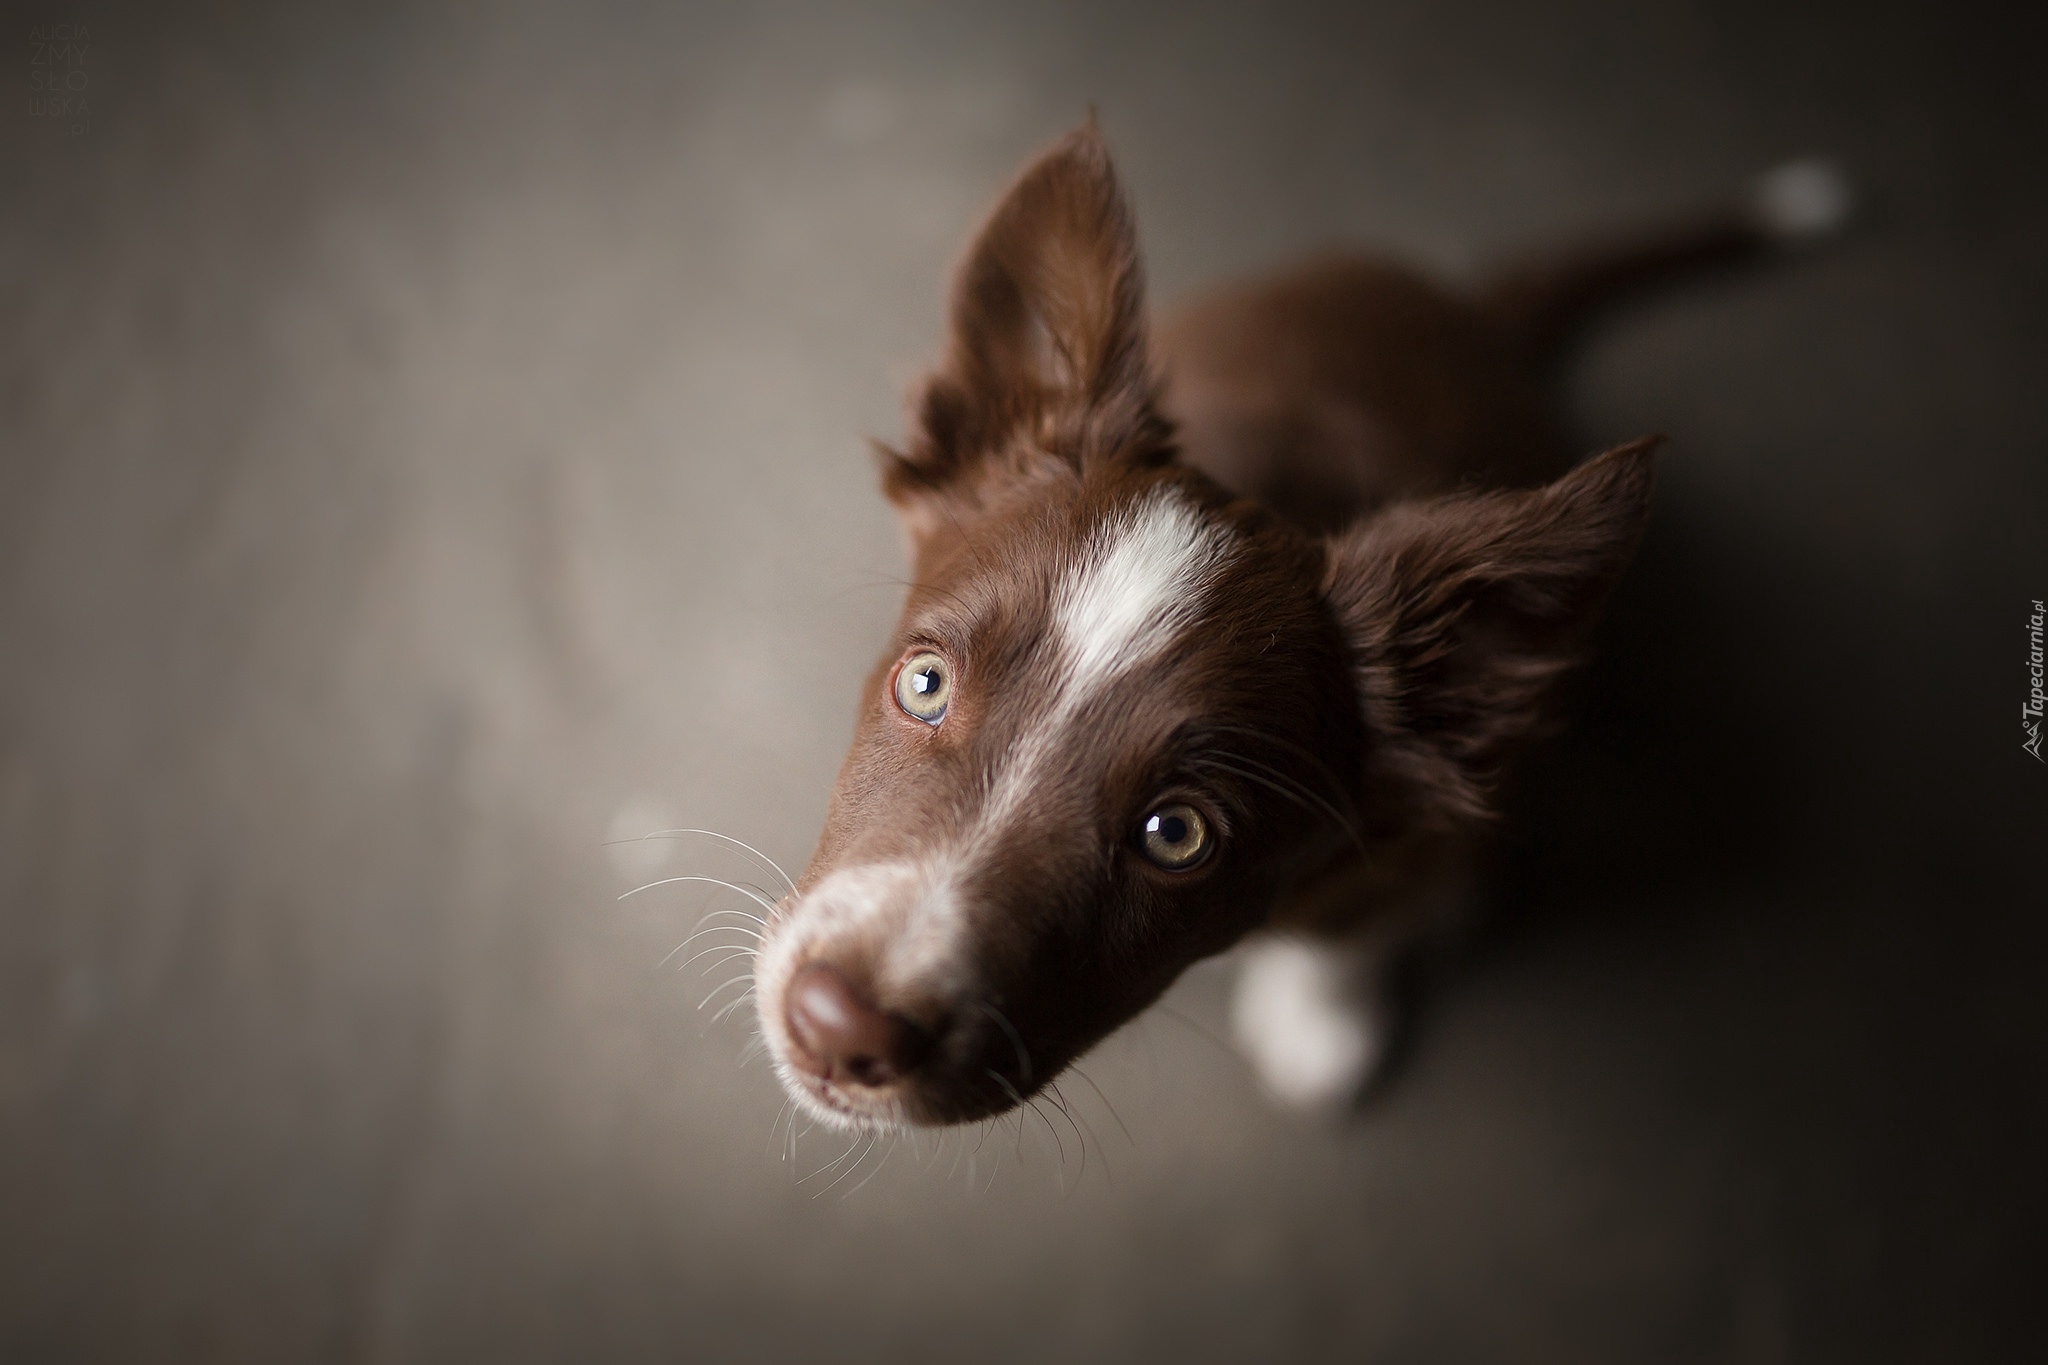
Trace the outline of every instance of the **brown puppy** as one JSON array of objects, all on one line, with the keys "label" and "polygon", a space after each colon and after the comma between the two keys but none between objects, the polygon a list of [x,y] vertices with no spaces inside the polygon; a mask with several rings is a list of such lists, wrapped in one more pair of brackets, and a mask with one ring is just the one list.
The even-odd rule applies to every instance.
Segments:
[{"label": "brown puppy", "polygon": [[1651,441],[1629,443],[1535,488],[1558,464],[1540,383],[1547,358],[1587,306],[1643,279],[1832,224],[1841,188],[1820,168],[1792,168],[1749,213],[1513,276],[1479,299],[1462,298],[1386,265],[1336,259],[1196,306],[1150,345],[1132,225],[1103,143],[1091,123],[1032,164],[992,214],[958,274],[947,355],[921,392],[910,442],[884,457],[884,488],[909,529],[915,580],[892,642],[862,689],[858,725],[810,868],[766,924],[756,975],[761,1029],[782,1080],[807,1114],[846,1127],[951,1124],[1007,1110],[1160,995],[1185,967],[1259,930],[1291,931],[1254,956],[1242,983],[1236,1024],[1271,1089],[1301,1103],[1344,1096],[1366,1080],[1378,1054],[1377,968],[1447,895],[1503,765],[1542,719],[1544,701],[1641,536],[1650,498]]}]

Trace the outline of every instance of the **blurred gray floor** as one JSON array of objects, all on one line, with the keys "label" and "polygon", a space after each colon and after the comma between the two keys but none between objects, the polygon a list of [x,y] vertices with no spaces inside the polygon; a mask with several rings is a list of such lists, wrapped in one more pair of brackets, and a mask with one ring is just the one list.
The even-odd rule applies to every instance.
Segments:
[{"label": "blurred gray floor", "polygon": [[[2048,773],[2019,752],[2028,601],[2046,593],[2044,114],[2036,48],[1994,11],[1573,2],[1365,5],[1334,13],[1088,5],[847,11],[662,7],[43,10],[6,18],[0,177],[0,1358],[36,1360],[1997,1360],[2032,1346],[2044,1221],[2042,956]],[[1331,242],[1381,243],[1453,272],[1522,242],[1700,201],[1788,153],[1832,151],[1859,169],[1875,204],[1864,232],[1824,256],[1675,293],[1607,328],[1570,377],[1571,410],[1585,448],[1655,428],[1674,434],[1656,530],[1579,697],[1581,725],[1529,767],[1495,880],[1496,927],[1430,986],[1425,1026],[1392,1093],[1348,1127],[1278,1116],[1216,1040],[1228,964],[1204,968],[1062,1087],[1074,1115],[868,1158],[822,1198],[841,1144],[813,1132],[784,1163],[773,1080],[697,1002],[728,975],[656,967],[714,898],[685,885],[615,901],[639,880],[738,868],[709,847],[604,844],[663,825],[714,825],[797,865],[807,856],[865,670],[896,605],[897,542],[860,440],[900,432],[899,393],[936,346],[945,268],[992,193],[1093,100],[1133,188],[1159,299]],[[89,131],[33,114],[31,23],[89,23]]]}]

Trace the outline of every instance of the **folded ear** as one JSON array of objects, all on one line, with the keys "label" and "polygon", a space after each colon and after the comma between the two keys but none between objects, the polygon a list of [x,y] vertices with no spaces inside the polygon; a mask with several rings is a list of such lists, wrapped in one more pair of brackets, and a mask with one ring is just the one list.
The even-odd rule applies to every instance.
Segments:
[{"label": "folded ear", "polygon": [[1507,758],[1542,725],[1545,695],[1553,681],[1577,659],[1577,647],[1632,554],[1647,520],[1655,437],[1610,450],[1541,489],[1463,495],[1391,507],[1329,541],[1324,591],[1352,648],[1368,737],[1368,791],[1384,798],[1387,821],[1411,828],[1438,828],[1488,814],[1490,793]]},{"label": "folded ear", "polygon": [[917,430],[907,451],[884,453],[884,490],[917,525],[919,502],[956,486],[981,463],[997,457],[1017,458],[1020,443],[1075,464],[1097,456],[1131,454],[1164,458],[1168,429],[1156,413],[1147,354],[1142,280],[1131,219],[1101,135],[1091,119],[1030,166],[994,210],[959,271],[953,291],[948,352],[916,404]]}]

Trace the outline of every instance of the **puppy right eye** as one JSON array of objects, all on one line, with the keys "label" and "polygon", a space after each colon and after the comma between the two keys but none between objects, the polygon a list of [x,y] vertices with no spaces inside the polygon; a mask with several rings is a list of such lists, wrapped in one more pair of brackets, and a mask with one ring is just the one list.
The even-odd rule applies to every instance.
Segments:
[{"label": "puppy right eye", "polygon": [[906,714],[926,724],[935,726],[944,718],[950,694],[950,669],[944,659],[931,651],[922,651],[913,655],[898,667],[895,679],[894,693],[897,704]]},{"label": "puppy right eye", "polygon": [[1145,818],[1139,832],[1139,845],[1145,857],[1157,866],[1168,871],[1187,871],[1203,862],[1211,852],[1212,840],[1207,821],[1191,806],[1181,803],[1173,803],[1159,807]]}]

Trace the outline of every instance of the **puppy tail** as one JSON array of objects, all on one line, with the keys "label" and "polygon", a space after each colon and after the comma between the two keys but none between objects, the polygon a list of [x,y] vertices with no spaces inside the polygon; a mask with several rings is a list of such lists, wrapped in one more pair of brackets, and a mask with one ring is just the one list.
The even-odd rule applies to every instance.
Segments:
[{"label": "puppy tail", "polygon": [[1481,292],[1481,303],[1510,345],[1537,364],[1556,363],[1603,314],[1646,293],[1727,267],[1810,246],[1840,235],[1855,217],[1856,198],[1852,182],[1837,164],[1817,157],[1783,163],[1755,179],[1744,194],[1719,208],[1626,235],[1594,240],[1507,264]]}]

